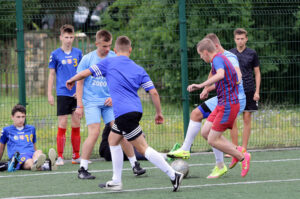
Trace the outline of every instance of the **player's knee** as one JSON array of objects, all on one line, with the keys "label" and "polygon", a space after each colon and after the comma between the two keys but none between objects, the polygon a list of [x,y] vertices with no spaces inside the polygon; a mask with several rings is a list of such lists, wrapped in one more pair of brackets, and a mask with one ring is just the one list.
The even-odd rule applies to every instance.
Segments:
[{"label": "player's knee", "polygon": [[197,122],[201,122],[203,118],[203,114],[201,112],[198,108],[196,108],[191,112],[190,119]]}]

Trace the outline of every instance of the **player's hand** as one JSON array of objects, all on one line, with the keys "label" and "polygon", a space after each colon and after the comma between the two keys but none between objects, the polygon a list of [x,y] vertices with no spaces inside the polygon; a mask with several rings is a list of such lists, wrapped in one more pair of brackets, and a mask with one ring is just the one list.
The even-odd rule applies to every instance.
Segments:
[{"label": "player's hand", "polygon": [[259,101],[260,97],[259,93],[255,93],[253,99],[255,101]]},{"label": "player's hand", "polygon": [[75,115],[79,116],[77,117],[81,119],[83,116],[83,108],[76,108],[75,111]]},{"label": "player's hand", "polygon": [[112,106],[112,101],[111,97],[110,97],[106,99],[104,103],[105,106]]},{"label": "player's hand", "polygon": [[164,120],[164,118],[162,114],[160,113],[156,113],[155,118],[155,123],[158,124],[163,124]]},{"label": "player's hand", "polygon": [[187,90],[190,92],[192,92],[199,89],[205,87],[201,85],[203,84],[192,84],[188,86]]},{"label": "player's hand", "polygon": [[48,102],[52,107],[54,104],[54,99],[53,95],[48,95]]},{"label": "player's hand", "polygon": [[209,92],[207,92],[207,89],[203,89],[203,90],[200,94],[200,99],[203,100],[207,98],[208,98]]},{"label": "player's hand", "polygon": [[69,80],[66,82],[66,86],[70,91],[74,86],[75,84],[76,83]]}]

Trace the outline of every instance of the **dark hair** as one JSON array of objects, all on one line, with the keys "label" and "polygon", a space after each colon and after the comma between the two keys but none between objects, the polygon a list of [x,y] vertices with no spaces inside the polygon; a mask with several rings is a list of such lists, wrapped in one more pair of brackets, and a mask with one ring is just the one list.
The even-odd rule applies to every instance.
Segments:
[{"label": "dark hair", "polygon": [[14,116],[16,112],[20,112],[25,114],[26,116],[26,108],[22,105],[18,104],[14,106],[12,110],[11,115]]},{"label": "dark hair", "polygon": [[131,42],[129,38],[126,36],[119,36],[116,41],[115,44],[115,48],[120,51],[127,51],[129,50],[131,46]]},{"label": "dark hair", "polygon": [[74,33],[74,27],[73,26],[69,24],[64,24],[66,25],[61,26],[60,31],[61,35],[64,33],[70,33],[70,34]]},{"label": "dark hair", "polygon": [[96,36],[96,40],[104,39],[103,40],[103,41],[108,42],[112,40],[112,35],[109,31],[105,30],[99,30],[98,32],[97,30]]},{"label": "dark hair", "polygon": [[247,36],[247,31],[245,29],[241,28],[238,28],[234,30],[234,37],[236,35],[240,35],[245,34],[246,38]]}]

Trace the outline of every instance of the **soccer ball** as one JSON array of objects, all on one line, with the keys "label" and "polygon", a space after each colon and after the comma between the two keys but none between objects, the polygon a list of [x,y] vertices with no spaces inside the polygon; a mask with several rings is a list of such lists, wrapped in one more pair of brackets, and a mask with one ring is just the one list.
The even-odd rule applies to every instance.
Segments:
[{"label": "soccer ball", "polygon": [[189,167],[188,163],[180,159],[176,160],[171,163],[171,166],[174,170],[184,174],[184,178],[188,175],[189,171]]}]

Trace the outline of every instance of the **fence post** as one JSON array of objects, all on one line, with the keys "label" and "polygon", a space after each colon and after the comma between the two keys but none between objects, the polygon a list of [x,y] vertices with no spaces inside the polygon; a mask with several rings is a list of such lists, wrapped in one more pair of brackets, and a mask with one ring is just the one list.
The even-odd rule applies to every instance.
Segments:
[{"label": "fence post", "polygon": [[181,63],[181,70],[182,88],[182,92],[183,110],[184,130],[184,138],[185,136],[187,131],[189,120],[189,95],[187,91],[188,81],[187,57],[187,50],[186,31],[186,23],[185,4],[185,0],[180,0],[179,3],[179,13],[180,33],[180,43]]},{"label": "fence post", "polygon": [[23,21],[23,17],[22,0],[16,0],[16,21],[17,41],[17,45],[18,65],[18,75],[19,95],[19,103],[23,105],[24,106],[26,106],[26,101],[25,72],[24,50],[24,36]]}]

